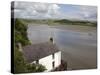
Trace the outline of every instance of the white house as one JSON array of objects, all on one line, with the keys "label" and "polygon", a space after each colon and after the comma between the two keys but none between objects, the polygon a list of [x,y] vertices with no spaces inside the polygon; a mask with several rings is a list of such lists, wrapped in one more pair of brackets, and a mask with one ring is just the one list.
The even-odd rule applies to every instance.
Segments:
[{"label": "white house", "polygon": [[46,67],[47,70],[45,71],[50,71],[58,67],[61,63],[61,51],[59,51],[55,43],[53,43],[53,39],[51,38],[49,42],[36,44],[30,45],[23,47],[23,52],[24,56],[27,61],[28,62],[32,64],[33,63],[37,63],[41,64]]}]

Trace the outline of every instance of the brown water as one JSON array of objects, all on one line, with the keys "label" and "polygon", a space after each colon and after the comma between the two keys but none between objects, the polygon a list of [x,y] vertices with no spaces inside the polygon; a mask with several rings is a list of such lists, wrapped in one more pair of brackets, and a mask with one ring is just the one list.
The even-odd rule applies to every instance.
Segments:
[{"label": "brown water", "polygon": [[54,41],[62,52],[62,59],[66,61],[68,64],[68,70],[75,69],[89,69],[96,68],[97,66],[97,36],[96,29],[95,27],[81,26],[65,25],[67,26],[63,25],[56,26],[40,25],[34,25],[30,24],[28,27],[28,36],[30,40],[33,44],[42,42],[46,42],[49,41],[49,38],[52,37],[54,38]]}]

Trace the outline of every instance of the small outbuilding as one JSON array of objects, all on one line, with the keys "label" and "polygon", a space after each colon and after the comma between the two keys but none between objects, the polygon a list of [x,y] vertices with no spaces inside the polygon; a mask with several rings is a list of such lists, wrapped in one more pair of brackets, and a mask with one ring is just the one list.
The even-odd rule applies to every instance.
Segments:
[{"label": "small outbuilding", "polygon": [[47,70],[45,71],[50,71],[55,69],[55,68],[59,67],[60,64],[61,66],[61,52],[57,47],[55,43],[54,43],[52,38],[51,37],[49,42],[48,42],[36,44],[28,45],[24,47],[23,48],[22,50],[24,57],[28,63],[33,64],[31,63],[41,64],[46,67]]}]

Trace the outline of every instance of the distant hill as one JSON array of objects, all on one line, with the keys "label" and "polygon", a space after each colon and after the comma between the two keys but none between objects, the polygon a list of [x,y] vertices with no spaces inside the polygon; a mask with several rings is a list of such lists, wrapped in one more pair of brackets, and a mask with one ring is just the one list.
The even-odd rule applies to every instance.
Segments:
[{"label": "distant hill", "polygon": [[97,26],[97,22],[95,21],[89,21],[85,20],[87,21],[81,20],[73,20],[63,19],[59,20],[53,19],[19,19],[26,23],[33,23],[38,24],[42,24],[55,25],[59,25],[57,24],[64,25],[79,25],[88,26],[92,26],[96,27]]},{"label": "distant hill", "polygon": [[67,24],[78,25],[82,25],[93,26],[97,26],[97,22],[85,21],[80,20],[82,21],[78,21],[72,20],[63,19],[61,20],[54,21],[61,24]]}]

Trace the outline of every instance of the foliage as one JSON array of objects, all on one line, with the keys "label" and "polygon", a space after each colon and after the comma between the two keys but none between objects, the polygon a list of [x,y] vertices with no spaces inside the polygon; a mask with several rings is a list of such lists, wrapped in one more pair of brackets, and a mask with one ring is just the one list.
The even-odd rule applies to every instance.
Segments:
[{"label": "foliage", "polygon": [[26,64],[23,57],[21,52],[16,48],[14,52],[14,73],[24,73],[26,69],[25,64],[26,66]]},{"label": "foliage", "polygon": [[15,22],[15,31],[14,29],[15,37],[15,42],[16,44],[20,42],[23,46],[29,44],[30,44],[30,43],[27,36],[27,25],[23,24],[20,20],[16,19]]},{"label": "foliage", "polygon": [[36,71],[38,72],[42,72],[46,70],[45,66],[44,66],[40,64],[37,65],[38,67]]},{"label": "foliage", "polygon": [[23,54],[16,48],[14,52],[14,73],[25,73],[38,72],[42,72],[46,70],[46,69],[43,65],[39,64],[32,64],[26,63],[26,62],[23,57]]},{"label": "foliage", "polygon": [[15,24],[14,28],[15,26],[14,33],[14,38],[15,36],[14,41],[15,39],[14,46],[14,73],[24,73],[37,72],[42,72],[47,69],[43,66],[39,64],[38,65],[36,64],[30,64],[26,62],[21,51],[19,51],[19,49],[17,45],[19,43],[21,43],[22,47],[23,46],[30,44],[30,43],[27,36],[27,25],[24,24],[21,20],[17,19],[15,20]]},{"label": "foliage", "polygon": [[46,70],[46,69],[43,65],[39,64],[28,64],[27,67],[27,72],[42,72]]}]

